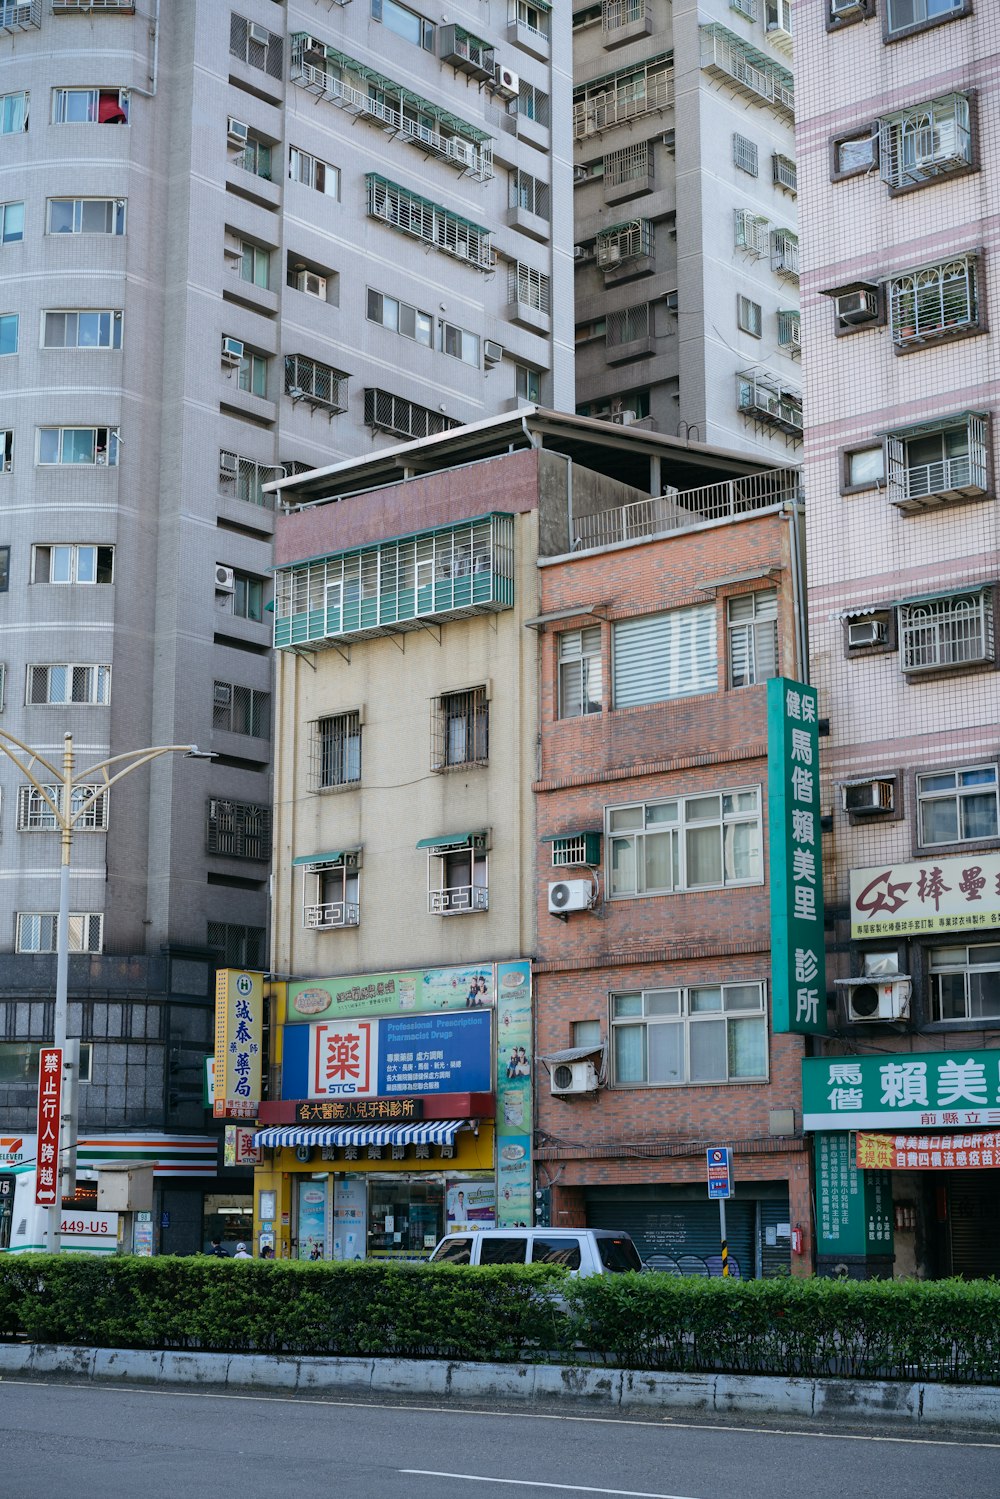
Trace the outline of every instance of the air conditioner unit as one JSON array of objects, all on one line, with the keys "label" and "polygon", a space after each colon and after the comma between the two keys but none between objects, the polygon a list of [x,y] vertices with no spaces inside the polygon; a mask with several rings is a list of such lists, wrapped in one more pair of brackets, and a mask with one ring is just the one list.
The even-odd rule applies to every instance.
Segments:
[{"label": "air conditioner unit", "polygon": [[327,278],[316,273],[308,270],[303,270],[296,273],[296,288],[301,291],[325,300],[327,292]]},{"label": "air conditioner unit", "polygon": [[869,646],[884,643],[887,637],[886,621],[876,618],[851,621],[848,625],[848,643],[850,647]]},{"label": "air conditioner unit", "polygon": [[553,1095],[560,1096],[585,1094],[595,1092],[599,1085],[598,1073],[592,1061],[583,1060],[565,1063],[558,1063],[553,1066],[550,1075],[550,1088]]},{"label": "air conditioner unit", "polygon": [[249,138],[249,127],[244,123],[232,117],[228,117],[227,132],[229,141],[235,145],[242,146],[246,144]]},{"label": "air conditioner unit", "polygon": [[881,981],[866,977],[835,981],[846,994],[848,1018],[851,1022],[872,1023],[902,1020],[908,1015],[913,982],[907,975],[897,975],[892,978]]},{"label": "air conditioner unit", "polygon": [[484,341],[484,361],[486,365],[494,365],[498,363],[502,360],[504,351],[502,345],[496,341],[488,339]]},{"label": "air conditioner unit", "polygon": [[863,13],[865,9],[865,0],[830,0],[830,14],[835,18]]},{"label": "air conditioner unit", "polygon": [[895,784],[892,779],[875,778],[865,781],[846,784],[841,787],[843,809],[852,813],[875,813],[892,811],[894,806]]},{"label": "air conditioner unit", "polygon": [[326,45],[319,39],[309,35],[302,37],[302,48],[303,56],[310,53],[319,55],[325,63],[326,57]]},{"label": "air conditioner unit", "polygon": [[581,165],[575,165],[573,171],[574,183],[581,183],[588,180],[590,174],[585,166]]},{"label": "air conditioner unit", "polygon": [[502,97],[512,100],[519,95],[520,87],[520,79],[518,73],[500,63],[496,63],[495,68],[494,90]]},{"label": "air conditioner unit", "polygon": [[577,261],[584,260],[589,258],[588,252],[584,246],[578,245],[574,245],[573,250],[573,258]]},{"label": "air conditioner unit", "polygon": [[876,320],[878,316],[878,300],[874,291],[860,290],[843,294],[836,299],[837,316],[842,323],[857,324]]},{"label": "air conditioner unit", "polygon": [[244,357],[244,345],[242,341],[225,335],[222,341],[221,357],[224,364],[238,365]]},{"label": "air conditioner unit", "polygon": [[238,474],[239,464],[238,456],[234,453],[228,452],[220,452],[219,465],[220,474],[230,475],[234,476]]},{"label": "air conditioner unit", "polygon": [[216,565],[215,572],[215,589],[220,592],[233,592],[235,588],[235,573],[233,568],[223,565]]},{"label": "air conditioner unit", "polygon": [[597,253],[598,264],[603,268],[605,268],[619,264],[622,258],[622,252],[620,244],[609,244],[600,247]]},{"label": "air conditioner unit", "polygon": [[637,413],[631,409],[623,409],[619,414],[620,424],[624,426],[630,425],[637,420]]},{"label": "air conditioner unit", "polygon": [[[945,120],[932,130],[929,150],[917,150],[914,163],[917,168],[939,166],[963,157],[965,153],[961,150],[956,122],[952,120]],[[918,143],[923,140],[923,131],[918,137]]]},{"label": "air conditioner unit", "polygon": [[589,910],[592,904],[593,888],[589,880],[552,881],[548,886],[548,911],[552,914],[561,915],[570,912]]},{"label": "air conditioner unit", "polygon": [[269,44],[271,36],[270,31],[265,27],[257,23],[249,23],[248,28],[248,37],[252,41],[265,46]]}]

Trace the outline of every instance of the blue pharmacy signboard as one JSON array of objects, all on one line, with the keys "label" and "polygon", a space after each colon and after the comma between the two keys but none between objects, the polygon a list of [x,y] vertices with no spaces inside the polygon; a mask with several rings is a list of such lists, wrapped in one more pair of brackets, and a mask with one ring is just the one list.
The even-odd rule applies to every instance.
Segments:
[{"label": "blue pharmacy signboard", "polygon": [[710,1200],[719,1199],[727,1199],[732,1196],[731,1153],[728,1147],[711,1147],[706,1150],[707,1162],[708,1196]]},{"label": "blue pharmacy signboard", "polygon": [[342,1099],[408,1096],[460,1092],[492,1092],[490,1009],[357,1019],[347,1016],[285,1029],[284,1039],[282,1098],[287,1099]]}]

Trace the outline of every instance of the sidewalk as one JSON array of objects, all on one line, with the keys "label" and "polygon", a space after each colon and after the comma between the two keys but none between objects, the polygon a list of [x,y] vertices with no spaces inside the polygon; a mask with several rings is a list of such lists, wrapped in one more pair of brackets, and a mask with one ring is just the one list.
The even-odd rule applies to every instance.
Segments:
[{"label": "sidewalk", "polygon": [[938,1427],[1000,1432],[1000,1387],[661,1373],[551,1365],[508,1365],[433,1361],[117,1350],[23,1344],[0,1346],[0,1378],[53,1376],[84,1379],[294,1392],[421,1396],[435,1399],[536,1401],[564,1396],[610,1410],[641,1408],[692,1414],[756,1417],[788,1415],[813,1419],[880,1420],[924,1429]]}]

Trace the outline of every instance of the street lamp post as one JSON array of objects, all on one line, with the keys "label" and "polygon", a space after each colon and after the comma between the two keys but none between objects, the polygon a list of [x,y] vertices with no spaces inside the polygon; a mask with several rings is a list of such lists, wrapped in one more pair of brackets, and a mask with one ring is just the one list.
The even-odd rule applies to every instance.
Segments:
[{"label": "street lamp post", "polygon": [[[53,1045],[66,1054],[68,1017],[69,885],[71,851],[74,827],[106,792],[126,775],[167,754],[181,754],[188,758],[210,759],[214,756],[191,745],[154,746],[115,755],[75,773],[72,733],[65,732],[61,770],[46,757],[6,731],[0,729],[0,752],[6,755],[35,790],[53,816],[61,835],[60,885],[56,935],[56,983]],[[58,1183],[55,1204],[49,1208],[48,1250],[59,1253],[61,1204],[64,1176],[70,1167],[76,1144],[75,1085],[68,1090],[71,1109],[60,1118]],[[36,765],[51,778],[48,782],[41,781],[35,771]],[[78,800],[75,795],[81,786],[92,788]],[[99,777],[99,785],[93,787],[93,778]]]}]

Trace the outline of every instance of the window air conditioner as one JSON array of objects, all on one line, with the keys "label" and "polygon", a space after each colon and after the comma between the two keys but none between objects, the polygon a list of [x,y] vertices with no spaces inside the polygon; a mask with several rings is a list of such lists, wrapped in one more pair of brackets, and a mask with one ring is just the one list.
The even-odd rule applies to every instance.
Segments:
[{"label": "window air conditioner", "polygon": [[220,452],[219,465],[220,474],[235,476],[238,472],[239,462],[238,457],[235,453],[225,452]]},{"label": "window air conditioner", "polygon": [[609,244],[600,247],[597,254],[598,264],[604,268],[616,265],[621,261],[622,255],[621,246],[617,244]]},{"label": "window air conditioner", "polygon": [[598,1073],[592,1062],[585,1060],[566,1063],[555,1064],[550,1073],[550,1085],[551,1093],[556,1096],[576,1095],[596,1092],[599,1085]]},{"label": "window air conditioner", "polygon": [[550,914],[562,915],[569,912],[589,910],[592,904],[593,888],[590,880],[552,881],[548,886],[548,910]]},{"label": "window air conditioner", "polygon": [[848,643],[850,647],[857,647],[874,645],[884,643],[887,637],[886,622],[880,619],[873,618],[851,621],[848,625]]},{"label": "window air conditioner", "polygon": [[495,70],[494,90],[502,97],[512,100],[519,95],[520,87],[520,79],[518,73],[500,63],[496,63]]},{"label": "window air conditioner", "polygon": [[267,28],[257,23],[250,23],[248,26],[248,35],[250,40],[266,47],[270,43],[271,34]]},{"label": "window air conditioner", "polygon": [[229,117],[227,128],[228,139],[233,144],[239,146],[246,145],[249,138],[249,126],[233,117]]},{"label": "window air conditioner", "polygon": [[244,345],[242,341],[225,335],[222,341],[222,360],[224,364],[238,365],[244,357]]},{"label": "window air conditioner", "polygon": [[846,993],[848,1018],[851,1022],[872,1023],[901,1020],[907,1018],[912,990],[912,981],[907,975],[898,975],[882,982],[869,977],[835,981]]},{"label": "window air conditioner", "polygon": [[873,291],[861,290],[843,294],[836,299],[837,315],[842,323],[857,324],[876,320],[878,316],[878,299]]},{"label": "window air conditioner", "polygon": [[[930,132],[930,150],[916,150],[914,165],[918,168],[940,166],[947,162],[962,158],[963,153],[960,148],[957,128],[955,120],[944,120]],[[922,131],[918,137],[920,143],[925,138]]]},{"label": "window air conditioner", "polygon": [[875,779],[847,784],[841,787],[843,809],[852,813],[875,813],[893,811],[895,787],[893,779]]},{"label": "window air conditioner", "polygon": [[502,345],[496,341],[488,339],[484,341],[484,361],[486,365],[494,365],[498,363],[502,360],[504,351]]},{"label": "window air conditioner", "polygon": [[575,165],[573,171],[573,177],[574,183],[581,183],[586,181],[590,175],[585,165]]},{"label": "window air conditioner", "polygon": [[303,36],[302,43],[303,56],[310,54],[317,56],[325,63],[326,59],[326,45],[320,40],[312,36]]},{"label": "window air conditioner", "polygon": [[863,12],[865,8],[864,0],[830,0],[830,10],[833,18],[859,14]]},{"label": "window air conditioner", "polygon": [[233,592],[235,588],[235,573],[233,568],[220,564],[215,567],[215,589],[220,592]]},{"label": "window air conditioner", "polygon": [[296,280],[297,289],[301,291],[325,300],[327,291],[327,278],[309,270],[303,270],[297,273]]},{"label": "window air conditioner", "polygon": [[637,413],[631,409],[623,409],[619,414],[620,424],[624,426],[630,425],[637,420]]}]

